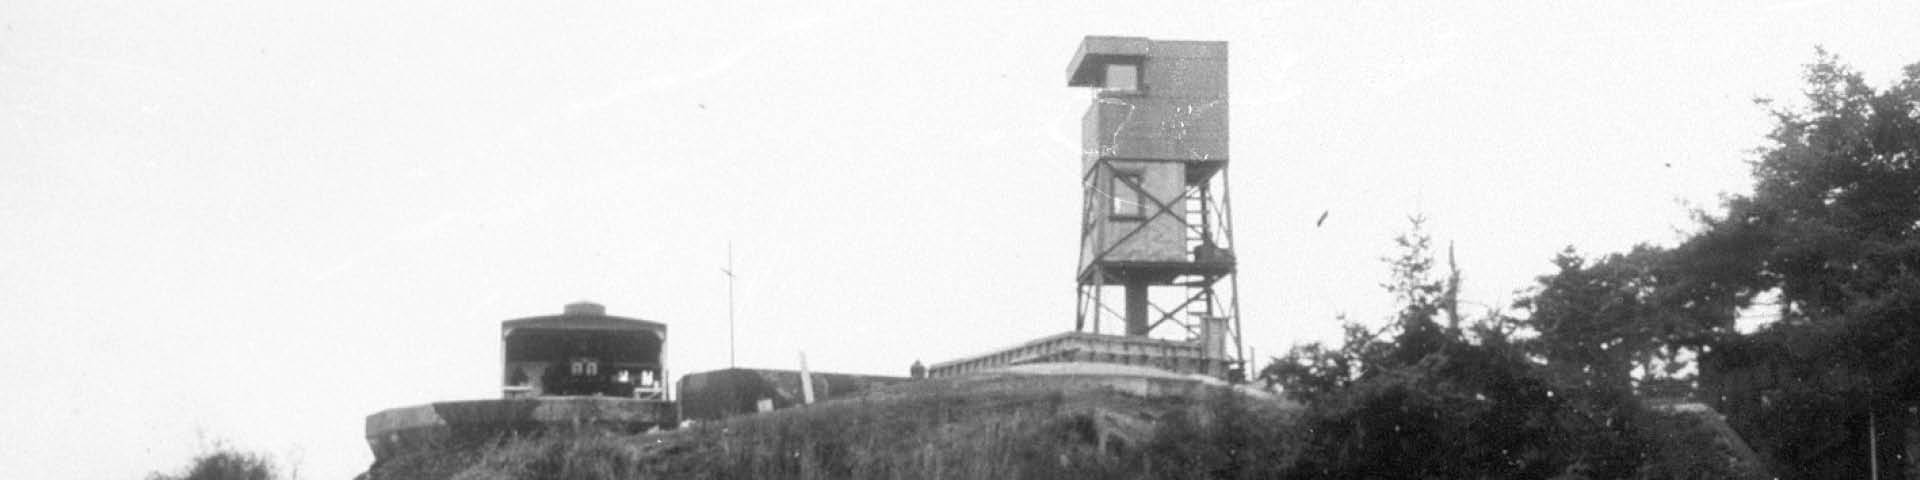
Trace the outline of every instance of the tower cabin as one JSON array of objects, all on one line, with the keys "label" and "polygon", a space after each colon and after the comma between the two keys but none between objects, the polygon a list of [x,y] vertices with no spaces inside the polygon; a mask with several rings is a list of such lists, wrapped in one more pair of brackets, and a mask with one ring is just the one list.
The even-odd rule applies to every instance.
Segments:
[{"label": "tower cabin", "polygon": [[645,320],[607,315],[603,306],[588,301],[565,305],[562,314],[502,321],[501,329],[504,364],[503,396],[507,398],[549,396],[600,396],[666,400],[666,386],[663,356],[667,325]]},{"label": "tower cabin", "polygon": [[[1158,40],[1136,37],[1086,36],[1067,69],[1068,86],[1093,88],[1093,99],[1083,118],[1083,220],[1078,282],[1081,286],[1080,329],[1091,323],[1094,331],[1101,331],[1100,319],[1113,303],[1119,303],[1126,335],[1143,336],[1162,323],[1181,324],[1189,334],[1198,330],[1192,320],[1234,318],[1232,300],[1216,294],[1213,287],[1234,272],[1225,172],[1229,159],[1229,121],[1227,43],[1216,41]],[[1112,288],[1125,296],[1121,303],[1103,293]],[[1163,296],[1174,302],[1163,306],[1153,299]]]}]

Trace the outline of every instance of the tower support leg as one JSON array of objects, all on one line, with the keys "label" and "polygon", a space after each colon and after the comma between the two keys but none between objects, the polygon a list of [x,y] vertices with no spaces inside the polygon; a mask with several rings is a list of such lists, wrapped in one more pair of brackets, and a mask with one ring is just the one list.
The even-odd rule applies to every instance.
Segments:
[{"label": "tower support leg", "polygon": [[1150,284],[1141,280],[1130,279],[1124,283],[1125,293],[1125,314],[1126,336],[1147,336],[1150,329],[1149,318],[1149,304],[1148,289]]}]

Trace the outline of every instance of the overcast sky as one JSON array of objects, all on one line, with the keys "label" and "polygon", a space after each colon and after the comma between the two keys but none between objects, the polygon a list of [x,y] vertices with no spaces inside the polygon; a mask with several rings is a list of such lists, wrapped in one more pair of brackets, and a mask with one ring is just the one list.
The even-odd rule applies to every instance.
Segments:
[{"label": "overcast sky", "polygon": [[1230,41],[1233,208],[1247,339],[1263,356],[1337,333],[1336,314],[1377,323],[1389,312],[1381,261],[1408,214],[1425,213],[1438,242],[1456,242],[1470,301],[1505,305],[1567,244],[1598,253],[1677,238],[1690,208],[1748,188],[1745,163],[1769,126],[1753,96],[1793,99],[1815,45],[1825,45],[1881,86],[1920,55],[1920,4],[1912,2],[1750,2],[1721,7],[1612,2],[1415,5],[1385,2],[1251,2],[1184,8],[1182,2],[1100,2],[1036,7],[958,3],[838,2],[665,7],[636,2],[495,7],[471,2],[123,3],[0,1],[0,377],[10,401],[0,420],[0,469],[17,478],[129,478],[177,466],[214,438],[300,463],[303,478],[348,479],[372,460],[362,439],[363,416],[388,407],[499,395],[498,322],[592,299],[616,314],[667,322],[673,375],[726,366],[726,247],[735,244],[741,365],[790,369],[803,349],[816,370],[900,374],[917,358],[932,364],[1072,328],[1079,206],[1079,120],[1091,93],[1065,85],[1065,68],[1084,34]]}]

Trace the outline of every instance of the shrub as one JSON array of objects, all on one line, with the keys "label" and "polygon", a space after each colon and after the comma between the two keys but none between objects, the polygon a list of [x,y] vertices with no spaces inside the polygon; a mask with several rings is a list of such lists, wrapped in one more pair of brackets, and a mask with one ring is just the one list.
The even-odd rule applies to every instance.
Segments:
[{"label": "shrub", "polygon": [[149,475],[148,480],[270,480],[278,478],[276,469],[268,458],[256,453],[239,451],[230,447],[221,446],[194,458],[181,475],[170,475],[155,473]]},{"label": "shrub", "polygon": [[1154,479],[1256,479],[1277,478],[1297,461],[1302,445],[1294,415],[1274,409],[1259,409],[1244,395],[1227,390],[1217,390],[1202,403],[1169,412],[1161,418],[1155,434],[1143,452],[1146,472]]}]

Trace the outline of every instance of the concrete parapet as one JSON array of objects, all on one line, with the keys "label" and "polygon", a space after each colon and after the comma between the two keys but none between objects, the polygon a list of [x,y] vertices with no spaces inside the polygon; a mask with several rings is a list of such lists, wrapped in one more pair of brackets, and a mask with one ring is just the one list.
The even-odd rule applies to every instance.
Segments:
[{"label": "concrete parapet", "polygon": [[1217,356],[1210,357],[1202,341],[1177,341],[1135,336],[1118,336],[1081,332],[1066,332],[1030,341],[1023,344],[972,357],[939,363],[928,368],[929,377],[939,378],[1006,368],[1019,365],[1064,362],[1104,363],[1148,367],[1181,374],[1197,374],[1223,378],[1226,368],[1226,360]]},{"label": "concrete parapet", "polygon": [[505,435],[528,435],[546,431],[588,429],[625,433],[636,433],[655,428],[670,428],[677,424],[678,416],[671,402],[612,397],[528,397],[519,398],[440,402],[384,410],[367,417],[365,435],[377,463],[401,454],[487,441]]},{"label": "concrete parapet", "polygon": [[1064,361],[1025,364],[974,372],[954,374],[926,382],[914,382],[885,387],[863,397],[869,400],[897,395],[907,395],[929,388],[946,388],[962,390],[972,394],[984,394],[996,392],[1035,392],[1048,391],[1071,395],[1091,393],[1118,393],[1138,398],[1157,399],[1173,398],[1198,399],[1217,391],[1231,391],[1272,405],[1295,410],[1303,408],[1300,404],[1284,399],[1276,393],[1250,385],[1236,385],[1212,376],[1190,373],[1178,373],[1159,368],[1108,363]]}]

